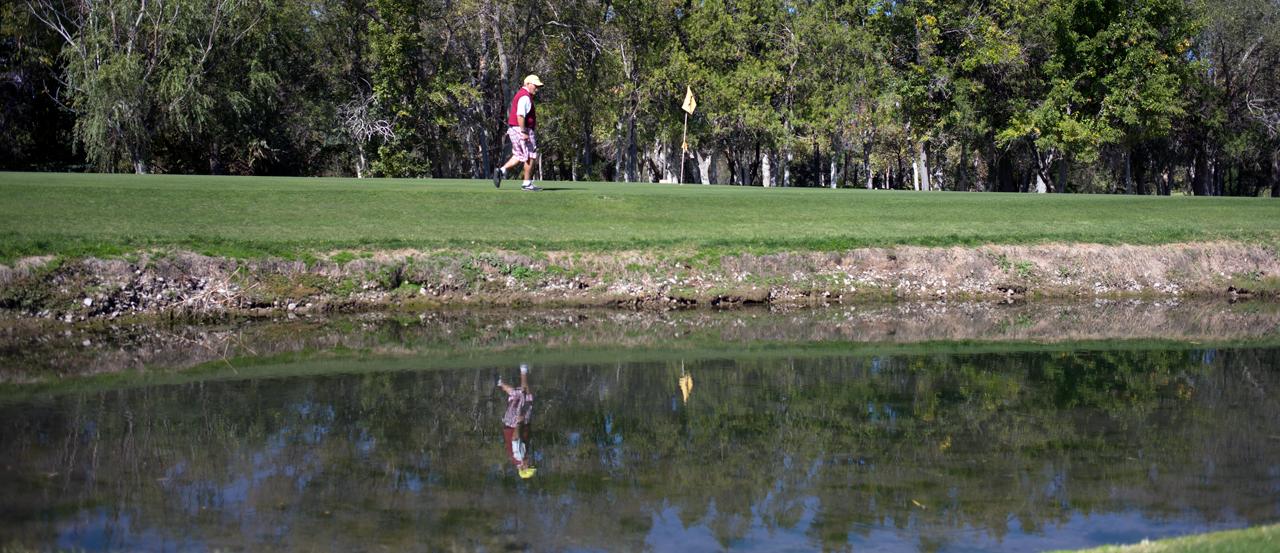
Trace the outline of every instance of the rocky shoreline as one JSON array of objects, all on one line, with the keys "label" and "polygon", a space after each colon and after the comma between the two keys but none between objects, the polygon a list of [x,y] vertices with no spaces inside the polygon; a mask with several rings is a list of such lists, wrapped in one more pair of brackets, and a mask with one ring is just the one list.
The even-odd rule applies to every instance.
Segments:
[{"label": "rocky shoreline", "polygon": [[56,383],[65,378],[117,374],[151,368],[183,369],[209,363],[210,370],[251,370],[236,360],[244,357],[292,360],[349,355],[371,355],[382,358],[414,357],[418,368],[432,362],[454,367],[505,356],[534,358],[564,351],[628,351],[699,352],[708,343],[722,356],[755,351],[840,344],[843,352],[853,351],[854,344],[876,344],[878,348],[944,343],[973,347],[1020,344],[1047,348],[1060,343],[1168,341],[1197,344],[1274,342],[1280,335],[1280,303],[1198,300],[1128,299],[1081,302],[900,302],[789,309],[776,308],[649,310],[557,308],[551,309],[445,309],[412,315],[382,312],[326,316],[287,316],[171,324],[166,321],[99,321],[53,329],[43,320],[23,320],[0,326],[0,386]]},{"label": "rocky shoreline", "polygon": [[516,306],[569,307],[615,307],[656,310],[760,304],[781,307],[875,301],[1081,299],[1225,297],[1276,297],[1280,289],[1280,246],[1257,244],[1211,242],[1150,246],[1075,244],[1020,246],[866,248],[848,251],[718,255],[665,251],[590,252],[426,251],[335,252],[309,261],[272,259],[244,260],[207,256],[185,251],[145,251],[114,259],[35,257],[0,266],[0,313],[9,318],[42,319],[72,323],[135,316],[265,316],[392,310],[420,311],[451,307]]}]

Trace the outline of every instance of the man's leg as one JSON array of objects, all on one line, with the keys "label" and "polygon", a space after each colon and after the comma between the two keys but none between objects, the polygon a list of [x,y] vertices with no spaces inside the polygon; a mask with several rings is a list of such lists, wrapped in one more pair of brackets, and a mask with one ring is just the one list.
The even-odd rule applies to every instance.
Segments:
[{"label": "man's leg", "polygon": [[532,180],[533,164],[533,160],[536,158],[529,158],[529,161],[525,162],[523,174],[524,178],[524,182],[521,189],[528,191],[540,191],[541,188],[533,184]]},{"label": "man's leg", "polygon": [[500,167],[494,169],[494,172],[492,176],[494,185],[496,187],[500,187],[501,181],[505,176],[506,171],[520,162],[519,158],[517,156],[513,155],[505,164]]},{"label": "man's leg", "polygon": [[513,155],[501,168],[504,172],[521,162],[518,156]]}]

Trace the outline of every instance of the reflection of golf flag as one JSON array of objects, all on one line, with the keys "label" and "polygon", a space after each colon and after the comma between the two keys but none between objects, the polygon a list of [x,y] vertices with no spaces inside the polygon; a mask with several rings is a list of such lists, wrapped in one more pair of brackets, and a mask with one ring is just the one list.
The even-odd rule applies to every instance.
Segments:
[{"label": "reflection of golf flag", "polygon": [[695,111],[697,104],[696,100],[691,90],[691,87],[687,86],[686,96],[682,105],[682,109],[689,114],[691,114]]},{"label": "reflection of golf flag", "polygon": [[687,375],[680,376],[679,383],[683,398],[684,403],[687,403],[688,398],[691,393],[693,386],[693,381],[691,375]]}]

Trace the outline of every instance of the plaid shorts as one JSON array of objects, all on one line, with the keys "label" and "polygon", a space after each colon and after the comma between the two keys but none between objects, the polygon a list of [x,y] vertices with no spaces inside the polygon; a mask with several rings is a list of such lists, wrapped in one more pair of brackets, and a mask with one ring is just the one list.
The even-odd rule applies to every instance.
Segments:
[{"label": "plaid shorts", "polygon": [[526,162],[537,158],[537,148],[534,130],[527,130],[527,137],[521,135],[520,127],[510,126],[507,133],[512,145],[512,155],[522,162]]}]

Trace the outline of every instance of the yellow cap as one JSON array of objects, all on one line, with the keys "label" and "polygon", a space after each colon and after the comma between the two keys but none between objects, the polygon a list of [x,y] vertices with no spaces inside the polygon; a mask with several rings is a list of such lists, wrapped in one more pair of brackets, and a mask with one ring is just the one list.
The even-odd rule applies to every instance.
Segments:
[{"label": "yellow cap", "polygon": [[524,84],[533,84],[537,86],[543,86],[542,82],[537,75],[531,74],[524,79]]},{"label": "yellow cap", "polygon": [[519,469],[519,474],[522,479],[528,479],[532,477],[536,474],[536,469],[531,467]]}]

